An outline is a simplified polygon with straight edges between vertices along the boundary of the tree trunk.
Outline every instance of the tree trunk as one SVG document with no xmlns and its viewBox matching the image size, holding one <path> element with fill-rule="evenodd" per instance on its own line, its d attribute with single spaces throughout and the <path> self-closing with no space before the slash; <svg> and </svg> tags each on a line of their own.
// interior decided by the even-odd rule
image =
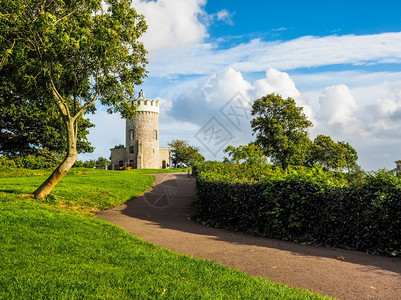
<svg viewBox="0 0 401 300">
<path fill-rule="evenodd" d="M 78 154 L 76 145 L 77 141 L 77 130 L 75 122 L 75 119 L 69 118 L 65 123 L 67 130 L 68 135 L 67 140 L 68 147 L 66 156 L 62 163 L 58 166 L 46 180 L 33 194 L 36 199 L 40 199 L 46 197 L 52 190 L 55 186 L 67 173 L 77 160 Z"/>
</svg>

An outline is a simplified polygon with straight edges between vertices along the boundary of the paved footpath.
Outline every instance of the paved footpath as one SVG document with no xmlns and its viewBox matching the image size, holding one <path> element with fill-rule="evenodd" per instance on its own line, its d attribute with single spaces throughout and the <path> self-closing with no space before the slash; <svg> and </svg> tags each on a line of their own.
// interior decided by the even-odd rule
<svg viewBox="0 0 401 300">
<path fill-rule="evenodd" d="M 339 299 L 377 299 L 396 300 L 401 299 L 401 259 L 376 256 L 354 251 L 302 245 L 277 240 L 251 236 L 231 231 L 203 226 L 189 218 L 190 203 L 195 192 L 195 180 L 182 173 L 155 174 L 156 180 L 154 186 L 143 195 L 113 209 L 99 213 L 98 217 L 124 228 L 130 233 L 158 246 L 168 248 L 176 252 L 188 254 L 197 257 L 212 260 L 240 270 L 252 275 L 261 276 L 275 282 L 280 282 L 293 287 L 301 288 Z"/>
</svg>

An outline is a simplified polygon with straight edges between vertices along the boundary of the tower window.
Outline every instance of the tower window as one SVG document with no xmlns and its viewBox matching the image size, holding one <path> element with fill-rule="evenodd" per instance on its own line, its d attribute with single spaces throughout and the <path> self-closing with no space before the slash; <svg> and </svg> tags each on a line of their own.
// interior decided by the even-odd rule
<svg viewBox="0 0 401 300">
<path fill-rule="evenodd" d="M 134 139 L 134 130 L 131 129 L 129 132 L 129 139 L 132 140 Z"/>
<path fill-rule="evenodd" d="M 154 139 L 157 140 L 157 130 L 154 130 Z"/>
<path fill-rule="evenodd" d="M 131 146 L 129 148 L 129 153 L 132 153 L 130 154 L 134 153 L 134 148 L 135 147 Z"/>
</svg>

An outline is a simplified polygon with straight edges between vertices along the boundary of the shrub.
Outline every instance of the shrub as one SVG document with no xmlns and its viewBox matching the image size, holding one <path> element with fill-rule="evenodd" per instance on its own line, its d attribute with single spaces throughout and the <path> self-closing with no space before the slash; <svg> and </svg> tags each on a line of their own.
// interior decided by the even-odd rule
<svg viewBox="0 0 401 300">
<path fill-rule="evenodd" d="M 96 161 L 94 160 L 90 160 L 83 162 L 83 167 L 88 168 L 95 168 L 96 166 Z"/>
<path fill-rule="evenodd" d="M 329 245 L 394 256 L 401 255 L 401 179 L 386 171 L 367 174 L 361 182 L 346 186 L 344 176 L 324 172 L 318 168 L 314 170 L 291 170 L 287 175 L 277 172 L 278 176 L 266 176 L 260 181 L 239 179 L 244 175 L 240 166 L 229 166 L 218 163 L 209 163 L 209 165 L 197 166 L 197 199 L 195 205 L 197 216 L 201 221 L 214 225 L 259 235 L 301 242 Z M 214 174 L 211 170 L 212 166 L 216 166 Z"/>
</svg>

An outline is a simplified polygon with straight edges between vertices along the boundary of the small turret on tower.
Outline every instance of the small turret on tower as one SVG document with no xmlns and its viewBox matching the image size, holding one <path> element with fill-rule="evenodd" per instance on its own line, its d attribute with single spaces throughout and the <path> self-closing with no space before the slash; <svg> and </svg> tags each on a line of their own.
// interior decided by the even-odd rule
<svg viewBox="0 0 401 300">
<path fill-rule="evenodd" d="M 136 105 L 136 111 L 140 113 L 141 112 L 146 112 L 151 113 L 151 112 L 159 114 L 160 113 L 159 102 L 158 100 L 154 101 L 146 98 L 144 93 L 142 89 L 139 93 L 139 97 L 136 99 L 132 101 L 132 105 Z"/>
</svg>

